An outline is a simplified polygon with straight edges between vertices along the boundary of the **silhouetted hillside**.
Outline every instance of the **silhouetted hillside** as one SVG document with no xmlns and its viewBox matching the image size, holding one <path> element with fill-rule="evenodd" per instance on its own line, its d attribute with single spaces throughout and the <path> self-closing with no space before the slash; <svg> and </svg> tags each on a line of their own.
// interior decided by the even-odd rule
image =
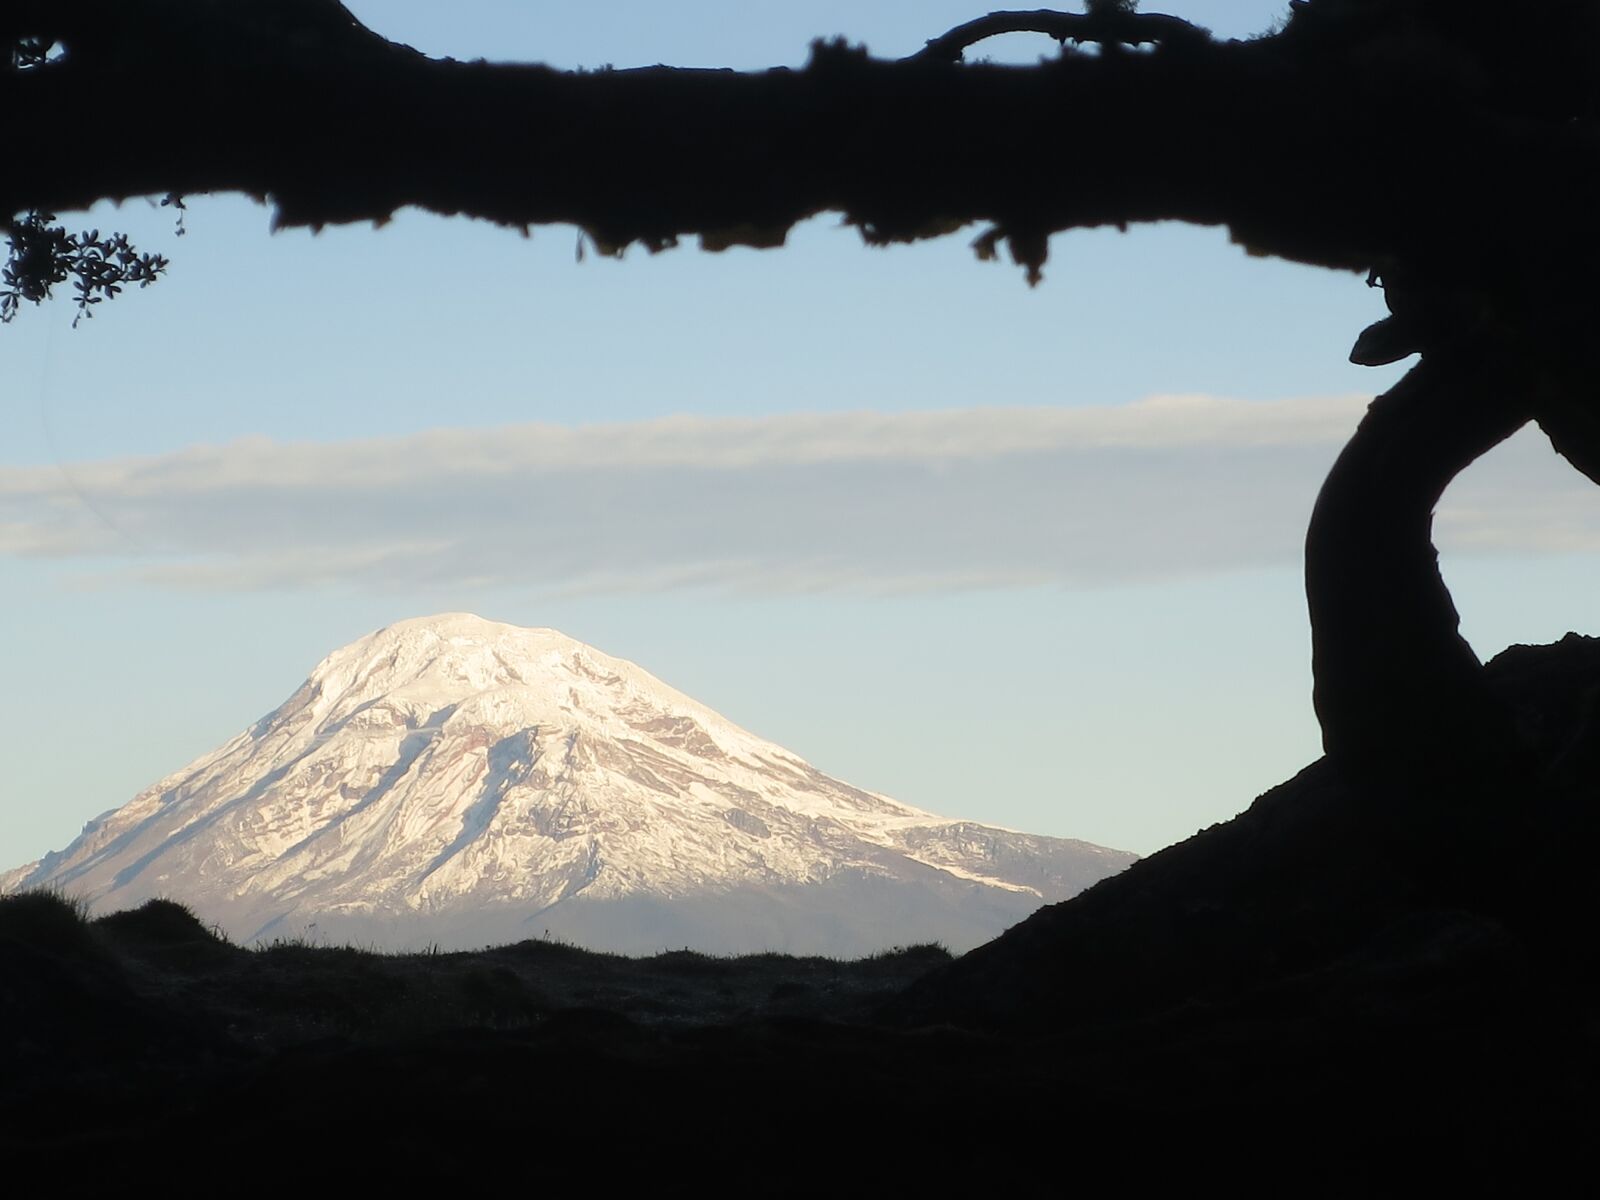
<svg viewBox="0 0 1600 1200">
<path fill-rule="evenodd" d="M 12 1162 L 49 1163 L 63 1186 L 125 1171 L 159 1145 L 172 1172 L 250 1171 L 255 1178 L 304 1178 L 310 1147 L 364 1182 L 460 1182 L 516 1170 L 545 1186 L 644 1186 L 706 1193 L 981 1188 L 992 1191 L 1225 1186 L 1280 1195 L 1388 1194 L 1447 1188 L 1538 1190 L 1595 1159 L 1600 1008 L 1590 880 L 1600 641 L 1571 637 L 1554 647 L 1514 647 L 1487 668 L 1500 697 L 1516 711 L 1527 751 L 1516 770 L 1489 780 L 1503 804 L 1448 765 L 1426 795 L 1348 782 L 1322 762 L 1260 799 L 1246 814 L 1157 855 L 956 961 L 929 947 L 849 963 L 768 956 L 723 960 L 685 953 L 630 960 L 539 941 L 474 953 L 392 956 L 294 943 L 254 952 L 221 941 L 178 905 L 159 901 L 90 923 L 58 897 L 28 894 L 0 901 L 0 1146 Z"/>
<path fill-rule="evenodd" d="M 1053 905 L 915 987 L 896 1009 L 903 1020 L 946 1021 L 983 1028 L 1044 1030 L 1075 1022 L 1125 1018 L 1251 989 L 1338 982 L 1379 995 L 1441 987 L 1506 955 L 1528 956 L 1563 979 L 1587 979 L 1597 963 L 1588 933 L 1599 908 L 1591 881 L 1600 749 L 1600 640 L 1573 635 L 1553 646 L 1513 646 L 1485 667 L 1499 698 L 1512 709 L 1528 753 L 1506 778 L 1462 779 L 1447 767 L 1418 789 L 1350 782 L 1323 759 L 1261 797 L 1242 815 L 1172 847 L 1066 903 Z"/>
</svg>

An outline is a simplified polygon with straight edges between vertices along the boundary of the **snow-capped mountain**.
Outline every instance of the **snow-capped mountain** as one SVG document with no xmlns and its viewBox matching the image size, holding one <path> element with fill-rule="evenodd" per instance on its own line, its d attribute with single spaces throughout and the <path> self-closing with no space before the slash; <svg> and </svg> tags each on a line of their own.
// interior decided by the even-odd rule
<svg viewBox="0 0 1600 1200">
<path fill-rule="evenodd" d="M 0 877 L 0 891 L 54 885 L 103 909 L 125 908 L 157 895 L 179 898 L 241 940 L 287 936 L 387 945 L 474 945 L 550 935 L 629 953 L 676 947 L 851 954 L 929 938 L 963 949 L 993 936 L 1043 903 L 1065 898 L 1129 864 L 1134 856 L 1076 841 L 1034 836 L 935 816 L 834 780 L 785 750 L 750 734 L 638 668 L 557 633 L 452 614 L 397 623 L 328 656 L 285 704 L 221 747 L 90 823 L 67 849 Z"/>
</svg>

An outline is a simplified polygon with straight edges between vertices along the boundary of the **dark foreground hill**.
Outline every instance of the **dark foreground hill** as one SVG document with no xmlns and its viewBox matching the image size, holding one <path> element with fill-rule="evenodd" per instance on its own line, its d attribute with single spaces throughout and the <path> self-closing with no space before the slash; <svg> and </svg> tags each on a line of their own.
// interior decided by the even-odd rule
<svg viewBox="0 0 1600 1200">
<path fill-rule="evenodd" d="M 1600 642 L 1572 637 L 1555 647 L 1512 649 L 1489 667 L 1531 750 L 1522 777 L 1495 781 L 1498 804 L 1456 781 L 1411 798 L 1349 783 L 1320 763 L 1262 798 L 1247 813 L 1144 862 L 958 960 L 924 947 L 851 963 L 775 957 L 619 959 L 537 941 L 478 953 L 389 957 L 301 944 L 247 951 L 214 937 L 179 906 L 160 902 L 90 923 L 51 896 L 0 900 L 0 1148 L 18 1178 L 40 1173 L 60 1187 L 156 1174 L 179 1191 L 240 1178 L 447 1184 L 744 1193 L 863 1189 L 1024 1191 L 1196 1189 L 1306 1196 L 1552 1188 L 1568 1171 L 1600 1168 L 1600 949 L 1595 944 L 1594 813 L 1600 758 Z"/>
</svg>

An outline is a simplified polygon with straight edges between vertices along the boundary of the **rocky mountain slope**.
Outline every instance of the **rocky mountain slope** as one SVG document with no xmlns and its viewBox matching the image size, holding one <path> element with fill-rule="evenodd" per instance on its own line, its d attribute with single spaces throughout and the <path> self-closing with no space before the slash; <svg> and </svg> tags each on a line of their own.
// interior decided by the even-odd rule
<svg viewBox="0 0 1600 1200">
<path fill-rule="evenodd" d="M 397 623 L 328 656 L 285 704 L 225 745 L 94 821 L 63 851 L 0 877 L 0 891 L 48 885 L 84 897 L 101 910 L 130 907 L 156 895 L 178 898 L 240 940 L 304 937 L 382 945 L 480 945 L 549 935 L 627 953 L 676 947 L 852 954 L 928 939 L 962 950 L 993 936 L 1045 903 L 1062 900 L 1129 864 L 1134 856 L 1082 843 L 943 819 L 832 779 L 780 747 L 757 738 L 639 669 L 550 630 L 516 628 L 462 613 Z"/>
</svg>

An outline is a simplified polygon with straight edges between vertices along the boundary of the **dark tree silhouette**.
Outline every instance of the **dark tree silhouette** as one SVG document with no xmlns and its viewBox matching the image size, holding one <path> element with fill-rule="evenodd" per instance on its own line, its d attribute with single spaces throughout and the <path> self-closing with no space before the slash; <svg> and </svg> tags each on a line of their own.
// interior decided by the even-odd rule
<svg viewBox="0 0 1600 1200">
<path fill-rule="evenodd" d="M 1430 533 L 1433 506 L 1454 475 L 1531 418 L 1589 478 L 1600 480 L 1600 417 L 1591 401 L 1600 201 L 1600 0 L 1546 0 L 1513 11 L 1498 0 L 1296 0 L 1282 29 L 1251 41 L 1219 41 L 1184 21 L 1102 1 L 1085 13 L 996 13 L 944 35 L 907 60 L 881 61 L 843 43 L 817 44 L 807 68 L 756 73 L 658 68 L 570 74 L 545 67 L 435 61 L 364 29 L 336 0 L 11 0 L 0 14 L 1 213 L 14 235 L 29 215 L 141 195 L 239 191 L 271 204 L 281 226 L 385 220 L 406 204 L 520 227 L 570 221 L 605 254 L 698 238 L 703 249 L 780 245 L 797 220 L 837 211 L 872 245 L 942 236 L 976 223 L 980 256 L 1004 248 L 1037 282 L 1051 233 L 1081 227 L 1172 219 L 1225 226 L 1249 251 L 1367 275 L 1384 288 L 1392 316 L 1362 334 L 1351 357 L 1374 364 L 1420 353 L 1422 362 L 1374 404 L 1324 486 L 1309 529 L 1306 568 L 1315 657 L 1315 702 L 1329 752 L 1349 771 L 1392 779 L 1447 765 L 1474 779 L 1517 757 L 1515 730 L 1490 697 L 1438 570 Z M 1059 60 L 1027 68 L 963 64 L 962 51 L 984 36 L 1032 29 L 1062 41 Z"/>
</svg>

